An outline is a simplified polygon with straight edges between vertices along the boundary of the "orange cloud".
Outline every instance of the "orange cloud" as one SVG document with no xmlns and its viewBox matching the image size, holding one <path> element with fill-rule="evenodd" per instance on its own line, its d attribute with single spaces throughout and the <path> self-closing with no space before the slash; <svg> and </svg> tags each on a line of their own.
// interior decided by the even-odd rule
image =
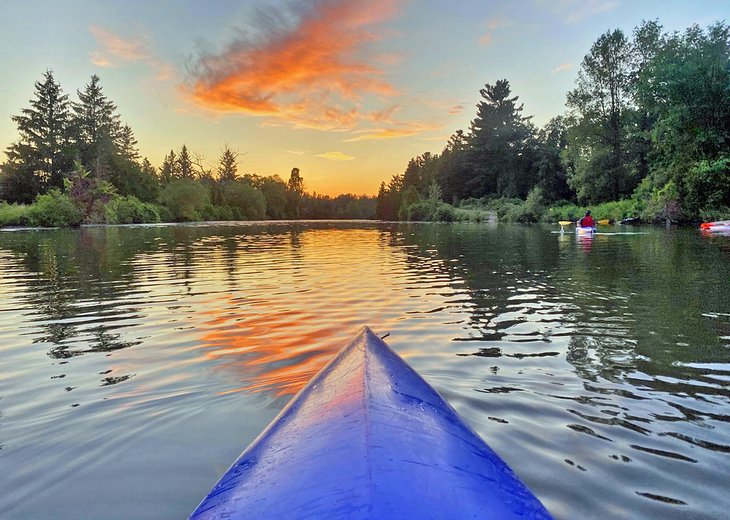
<svg viewBox="0 0 730 520">
<path fill-rule="evenodd" d="M 368 45 L 382 38 L 376 27 L 395 15 L 402 0 L 320 0 L 308 7 L 301 7 L 299 12 L 280 16 L 282 20 L 295 19 L 297 23 L 273 22 L 271 16 L 257 24 L 267 36 L 257 41 L 238 39 L 220 54 L 203 56 L 198 62 L 188 92 L 196 103 L 209 109 L 226 112 L 239 112 L 278 119 L 297 127 L 325 129 L 351 129 L 371 116 L 361 110 L 365 96 L 387 97 L 396 95 L 396 89 L 383 78 L 384 71 L 371 63 L 388 62 L 386 55 L 369 53 Z"/>
</svg>

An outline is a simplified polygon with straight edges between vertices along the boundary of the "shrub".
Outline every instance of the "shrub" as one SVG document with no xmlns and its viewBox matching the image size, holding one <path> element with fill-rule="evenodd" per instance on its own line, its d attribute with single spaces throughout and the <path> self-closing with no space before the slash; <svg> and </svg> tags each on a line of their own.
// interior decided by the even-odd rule
<svg viewBox="0 0 730 520">
<path fill-rule="evenodd" d="M 158 207 L 152 204 L 143 202 L 133 196 L 116 197 L 109 202 L 105 208 L 107 223 L 120 224 L 145 223 L 151 223 L 160 222 L 160 215 Z"/>
<path fill-rule="evenodd" d="M 440 203 L 434 212 L 432 218 L 433 221 L 442 222 L 454 222 L 455 218 L 454 208 L 446 203 Z"/>
<path fill-rule="evenodd" d="M 188 179 L 179 179 L 168 183 L 162 190 L 159 197 L 161 204 L 167 208 L 172 220 L 179 221 L 192 221 L 201 220 L 203 211 L 209 202 L 209 197 L 207 189 L 201 184 L 196 181 Z"/>
<path fill-rule="evenodd" d="M 37 196 L 35 202 L 31 207 L 31 213 L 33 221 L 38 225 L 46 227 L 54 227 L 79 226 L 83 219 L 82 213 L 72 201 L 68 195 L 62 193 L 57 189 L 51 189 L 45 194 Z"/>
<path fill-rule="evenodd" d="M 0 202 L 0 226 L 32 226 L 36 225 L 32 211 L 32 206 L 24 204 L 9 204 L 4 202 Z"/>
<path fill-rule="evenodd" d="M 698 216 L 703 211 L 730 206 L 730 157 L 722 157 L 713 161 L 700 161 L 689 170 L 684 181 L 686 189 L 685 202 L 688 210 L 692 217 Z"/>
</svg>

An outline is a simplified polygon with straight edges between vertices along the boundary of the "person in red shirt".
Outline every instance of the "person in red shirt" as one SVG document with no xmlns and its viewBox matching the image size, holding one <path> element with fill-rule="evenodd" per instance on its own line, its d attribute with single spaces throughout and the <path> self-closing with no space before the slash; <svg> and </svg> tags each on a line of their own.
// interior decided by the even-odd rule
<svg viewBox="0 0 730 520">
<path fill-rule="evenodd" d="M 591 215 L 591 211 L 587 210 L 585 215 L 579 222 L 579 226 L 584 227 L 595 227 L 595 222 Z"/>
</svg>

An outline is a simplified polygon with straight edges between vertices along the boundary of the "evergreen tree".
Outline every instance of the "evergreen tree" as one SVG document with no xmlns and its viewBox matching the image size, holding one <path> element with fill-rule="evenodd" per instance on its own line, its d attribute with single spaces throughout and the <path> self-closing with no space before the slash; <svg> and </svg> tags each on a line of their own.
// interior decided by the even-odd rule
<svg viewBox="0 0 730 520">
<path fill-rule="evenodd" d="M 180 151 L 179 156 L 177 160 L 178 170 L 178 174 L 179 178 L 184 179 L 193 179 L 195 175 L 194 172 L 194 166 L 186 145 L 183 145 Z"/>
<path fill-rule="evenodd" d="M 436 179 L 440 186 L 445 200 L 449 202 L 454 202 L 472 196 L 467 190 L 468 179 L 471 175 L 472 171 L 468 166 L 467 149 L 467 140 L 463 130 L 459 129 L 450 138 L 445 148 L 439 157 L 439 161 Z"/>
<path fill-rule="evenodd" d="M 532 185 L 530 174 L 530 166 L 522 156 L 532 134 L 532 128 L 527 123 L 532 116 L 522 117 L 523 105 L 517 105 L 518 96 L 510 97 L 511 89 L 507 80 L 499 80 L 493 85 L 487 84 L 479 91 L 483 99 L 477 104 L 477 114 L 471 125 L 468 139 L 468 158 L 473 174 L 467 186 L 470 196 L 481 197 L 492 194 L 509 197 L 526 196 Z"/>
<path fill-rule="evenodd" d="M 120 156 L 128 161 L 133 162 L 139 161 L 140 157 L 137 147 L 138 143 L 129 124 L 121 127 L 118 138 L 118 152 Z"/>
<path fill-rule="evenodd" d="M 162 184 L 166 184 L 179 177 L 179 164 L 176 155 L 172 149 L 167 156 L 166 155 L 160 168 L 160 180 Z"/>
<path fill-rule="evenodd" d="M 82 164 L 97 176 L 106 176 L 109 172 L 111 156 L 115 153 L 116 144 L 120 134 L 120 124 L 116 105 L 105 96 L 98 75 L 92 75 L 90 81 L 85 87 L 83 91 L 77 91 L 79 101 L 72 104 L 74 114 L 73 124 L 77 148 Z"/>
<path fill-rule="evenodd" d="M 69 105 L 68 96 L 62 92 L 60 84 L 55 81 L 52 71 L 44 72 L 43 80 L 35 82 L 35 97 L 30 102 L 30 107 L 22 110 L 20 115 L 10 118 L 16 123 L 20 139 L 6 150 L 9 163 L 4 170 L 3 181 L 3 195 L 6 200 L 21 202 L 30 202 L 37 194 L 51 187 L 63 187 L 63 173 L 71 168 L 68 131 L 69 125 Z"/>
<path fill-rule="evenodd" d="M 226 145 L 220 158 L 218 168 L 218 179 L 222 182 L 228 182 L 235 181 L 238 176 L 237 156 L 238 154 L 234 152 Z"/>
<path fill-rule="evenodd" d="M 301 177 L 299 168 L 295 168 L 292 169 L 287 186 L 288 198 L 288 214 L 289 218 L 296 219 L 300 218 L 301 212 L 301 205 L 304 192 L 304 185 L 303 178 Z"/>
</svg>

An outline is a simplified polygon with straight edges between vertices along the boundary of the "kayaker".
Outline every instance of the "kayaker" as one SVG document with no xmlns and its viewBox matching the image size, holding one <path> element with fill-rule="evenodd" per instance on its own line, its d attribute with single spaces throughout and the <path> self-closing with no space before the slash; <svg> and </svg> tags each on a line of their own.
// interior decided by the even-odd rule
<svg viewBox="0 0 730 520">
<path fill-rule="evenodd" d="M 592 218 L 590 210 L 587 210 L 584 217 L 579 221 L 579 226 L 584 227 L 595 227 L 595 220 Z"/>
</svg>

